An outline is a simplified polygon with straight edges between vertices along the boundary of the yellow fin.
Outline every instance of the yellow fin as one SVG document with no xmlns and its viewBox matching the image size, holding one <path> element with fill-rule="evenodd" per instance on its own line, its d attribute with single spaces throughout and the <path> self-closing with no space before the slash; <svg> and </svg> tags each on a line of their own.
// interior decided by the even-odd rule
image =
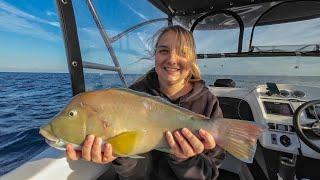
<svg viewBox="0 0 320 180">
<path fill-rule="evenodd" d="M 143 137 L 145 133 L 145 131 L 127 131 L 129 132 L 124 132 L 111 138 L 107 139 L 107 142 L 111 144 L 114 154 L 118 155 L 119 156 L 128 156 L 132 155 L 136 147 L 136 146 Z"/>
</svg>

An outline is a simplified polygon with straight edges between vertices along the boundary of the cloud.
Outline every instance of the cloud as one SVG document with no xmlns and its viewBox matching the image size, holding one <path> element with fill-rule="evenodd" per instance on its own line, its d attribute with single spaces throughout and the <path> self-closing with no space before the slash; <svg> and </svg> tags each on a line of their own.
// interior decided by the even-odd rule
<svg viewBox="0 0 320 180">
<path fill-rule="evenodd" d="M 16 16 L 27 20 L 36 22 L 51 25 L 57 27 L 59 27 L 58 22 L 53 22 L 39 18 L 31 14 L 25 12 L 9 4 L 4 2 L 0 2 L 0 9 L 8 13 Z M 47 11 L 47 12 L 52 13 L 52 12 Z"/>
<path fill-rule="evenodd" d="M 136 9 L 131 6 L 130 6 L 128 2 L 124 2 L 121 0 L 120 1 L 121 3 L 127 6 L 130 10 L 141 18 L 145 20 L 148 20 L 148 18 L 144 15 L 136 10 Z"/>
<path fill-rule="evenodd" d="M 46 15 L 49 16 L 56 16 L 58 15 L 54 12 L 48 11 L 46 11 Z"/>
<path fill-rule="evenodd" d="M 49 41 L 60 41 L 61 39 L 60 35 L 55 34 L 46 30 L 41 24 L 49 25 L 50 26 L 55 28 L 59 28 L 60 27 L 58 22 L 50 21 L 36 17 L 33 15 L 20 10 L 17 8 L 9 4 L 4 2 L 0 2 L 0 31 L 4 31 L 13 32 L 20 34 L 32 36 L 37 38 L 42 39 Z"/>
</svg>

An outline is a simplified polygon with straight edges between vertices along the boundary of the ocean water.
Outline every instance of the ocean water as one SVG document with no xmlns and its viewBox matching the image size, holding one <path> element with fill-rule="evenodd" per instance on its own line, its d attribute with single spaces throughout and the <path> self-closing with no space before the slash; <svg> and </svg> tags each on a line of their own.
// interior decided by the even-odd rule
<svg viewBox="0 0 320 180">
<path fill-rule="evenodd" d="M 0 72 L 0 176 L 12 170 L 21 165 L 48 147 L 43 138 L 39 134 L 39 127 L 47 122 L 65 106 L 72 96 L 69 73 L 14 73 Z M 267 82 L 286 83 L 320 87 L 320 77 L 293 77 L 271 76 L 203 76 L 209 86 L 218 78 L 231 78 L 235 80 L 238 87 L 243 87 L 251 89 L 253 86 Z M 102 89 L 112 87 L 118 87 L 122 86 L 121 82 L 116 74 L 85 74 L 86 90 Z M 141 75 L 125 75 L 129 85 Z"/>
</svg>

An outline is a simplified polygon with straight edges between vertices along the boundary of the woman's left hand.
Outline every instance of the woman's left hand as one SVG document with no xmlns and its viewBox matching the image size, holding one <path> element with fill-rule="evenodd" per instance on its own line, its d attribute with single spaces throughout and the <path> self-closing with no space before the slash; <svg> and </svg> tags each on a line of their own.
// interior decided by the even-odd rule
<svg viewBox="0 0 320 180">
<path fill-rule="evenodd" d="M 188 129 L 186 128 L 181 129 L 183 130 L 178 130 L 173 133 L 173 134 L 169 131 L 166 132 L 166 138 L 169 145 L 171 149 L 173 154 L 180 159 L 184 160 L 194 156 L 201 153 L 205 150 L 209 150 L 214 148 L 216 145 L 215 141 L 212 135 L 210 134 L 206 131 L 202 129 L 199 130 L 199 138 L 195 135 Z"/>
</svg>

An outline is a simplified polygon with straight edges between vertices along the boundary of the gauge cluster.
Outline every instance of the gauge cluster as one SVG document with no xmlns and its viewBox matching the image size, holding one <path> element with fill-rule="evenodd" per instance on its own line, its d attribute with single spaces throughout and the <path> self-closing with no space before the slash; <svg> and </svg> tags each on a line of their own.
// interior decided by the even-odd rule
<svg viewBox="0 0 320 180">
<path fill-rule="evenodd" d="M 281 89 L 280 91 L 280 95 L 281 97 L 292 98 L 302 98 L 306 96 L 306 93 L 304 91 L 298 90 L 291 90 Z"/>
<path fill-rule="evenodd" d="M 282 87 L 283 88 L 279 88 L 277 84 L 272 82 L 268 82 L 266 83 L 265 94 L 268 96 L 280 97 L 285 98 L 303 98 L 307 95 L 306 94 L 303 90 L 291 88 L 290 89 Z"/>
</svg>

